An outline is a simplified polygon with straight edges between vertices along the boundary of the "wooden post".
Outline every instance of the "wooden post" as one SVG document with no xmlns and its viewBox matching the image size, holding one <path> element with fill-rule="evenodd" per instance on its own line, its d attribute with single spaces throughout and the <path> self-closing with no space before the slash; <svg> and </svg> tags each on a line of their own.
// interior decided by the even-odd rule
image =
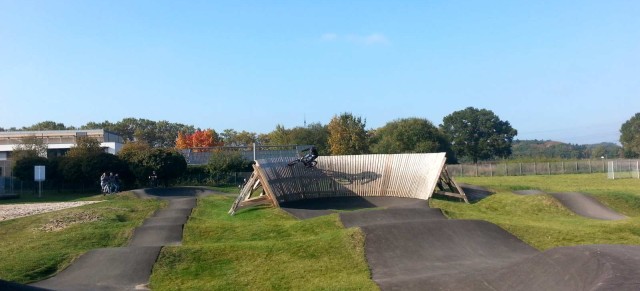
<svg viewBox="0 0 640 291">
<path fill-rule="evenodd" d="M 519 163 L 520 176 L 522 176 L 522 163 Z"/>
<path fill-rule="evenodd" d="M 565 173 L 564 161 L 561 162 L 562 168 L 562 174 L 566 174 Z"/>
</svg>

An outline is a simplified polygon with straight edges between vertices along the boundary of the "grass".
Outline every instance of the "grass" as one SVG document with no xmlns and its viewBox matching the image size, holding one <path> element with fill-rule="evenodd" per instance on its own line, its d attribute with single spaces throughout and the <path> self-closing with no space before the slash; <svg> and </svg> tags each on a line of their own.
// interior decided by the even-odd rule
<svg viewBox="0 0 640 291">
<path fill-rule="evenodd" d="M 577 175 L 463 178 L 456 179 L 460 182 L 486 187 L 495 191 L 496 193 L 474 204 L 468 204 L 432 199 L 431 205 L 442 209 L 449 217 L 459 219 L 477 219 L 489 221 L 498 225 L 533 246 L 541 250 L 562 246 L 589 244 L 621 244 L 640 245 L 640 186 L 640 181 L 636 179 L 608 180 L 604 174 L 583 174 Z M 511 191 L 535 189 L 547 192 L 584 192 L 592 195 L 611 208 L 630 218 L 618 221 L 604 221 L 586 218 L 577 215 L 563 207 L 558 201 L 548 195 L 513 195 Z"/>
<path fill-rule="evenodd" d="M 335 214 L 302 221 L 295 219 L 279 209 L 264 206 L 244 209 L 231 217 L 227 213 L 239 189 L 233 186 L 215 190 L 233 194 L 199 198 L 198 204 L 185 228 L 183 246 L 164 247 L 151 277 L 151 287 L 155 290 L 359 290 L 374 290 L 378 288 L 371 279 L 364 253 L 364 236 L 358 228 L 344 229 Z M 640 245 L 640 181 L 636 179 L 608 180 L 604 174 L 582 174 L 577 175 L 459 178 L 459 182 L 482 186 L 495 190 L 495 194 L 473 204 L 467 204 L 442 200 L 431 200 L 431 205 L 442 209 L 448 217 L 458 219 L 478 219 L 493 222 L 540 250 L 561 246 L 588 244 L 619 244 Z M 0 278 L 26 283 L 49 276 L 86 250 L 124 245 L 129 237 L 132 229 L 162 203 L 155 200 L 140 200 L 129 194 L 107 197 L 107 202 L 67 210 L 8 221 L 0 222 Z M 550 195 L 513 195 L 511 191 L 535 189 L 547 192 L 586 192 L 630 218 L 618 221 L 603 221 L 581 217 L 569 211 Z M 54 219 L 69 221 L 83 213 L 98 215 L 99 220 L 73 225 L 58 232 L 41 231 L 42 227 Z M 102 199 L 102 196 L 82 197 L 68 199 Z"/>
<path fill-rule="evenodd" d="M 74 259 L 83 253 L 93 249 L 109 247 L 117 247 L 125 245 L 130 237 L 134 228 L 140 225 L 144 219 L 157 209 L 162 206 L 163 202 L 156 200 L 143 200 L 136 198 L 131 192 L 126 192 L 113 196 L 62 195 L 37 199 L 41 202 L 50 201 L 105 200 L 99 203 L 0 222 L 0 278 L 21 283 L 28 283 L 41 280 L 51 276 L 68 265 Z M 31 201 L 30 197 L 23 197 L 18 201 L 13 200 L 10 202 L 20 202 Z"/>
<path fill-rule="evenodd" d="M 277 208 L 259 207 L 242 210 L 233 217 L 226 214 L 233 201 L 233 196 L 211 196 L 202 199 L 185 228 L 183 246 L 164 248 L 154 269 L 151 280 L 151 287 L 155 290 L 336 290 L 374 290 L 378 288 L 370 278 L 370 274 L 364 256 L 364 236 L 358 229 L 343 229 L 336 214 L 302 221 L 295 219 Z"/>
</svg>

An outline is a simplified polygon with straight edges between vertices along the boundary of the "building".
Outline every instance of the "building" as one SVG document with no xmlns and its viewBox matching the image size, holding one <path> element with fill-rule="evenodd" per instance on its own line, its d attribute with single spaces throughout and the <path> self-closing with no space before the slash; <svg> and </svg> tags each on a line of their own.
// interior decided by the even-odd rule
<svg viewBox="0 0 640 291">
<path fill-rule="evenodd" d="M 16 145 L 20 144 L 24 138 L 31 137 L 36 137 L 43 140 L 48 147 L 47 154 L 48 157 L 64 155 L 67 151 L 75 145 L 77 137 L 88 137 L 97 139 L 101 143 L 101 147 L 108 153 L 115 154 L 121 149 L 124 141 L 119 135 L 105 130 L 100 129 L 98 130 L 65 130 L 43 131 L 18 131 L 0 132 L 0 176 L 10 176 L 9 162 L 13 151 Z"/>
</svg>

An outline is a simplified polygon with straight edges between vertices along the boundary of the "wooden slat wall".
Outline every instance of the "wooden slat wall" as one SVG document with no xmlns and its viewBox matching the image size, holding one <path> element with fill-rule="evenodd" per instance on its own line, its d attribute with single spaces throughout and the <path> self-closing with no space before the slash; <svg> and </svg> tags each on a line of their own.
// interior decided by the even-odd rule
<svg viewBox="0 0 640 291">
<path fill-rule="evenodd" d="M 318 165 L 314 168 L 307 168 L 300 164 L 290 167 L 286 165 L 292 158 L 278 158 L 257 160 L 257 165 L 261 173 L 263 185 L 271 190 L 273 196 L 277 199 L 277 203 L 305 199 L 341 196 L 387 196 L 429 199 L 433 192 L 445 162 L 445 153 L 430 153 L 424 154 L 365 155 L 329 156 L 317 157 Z"/>
</svg>

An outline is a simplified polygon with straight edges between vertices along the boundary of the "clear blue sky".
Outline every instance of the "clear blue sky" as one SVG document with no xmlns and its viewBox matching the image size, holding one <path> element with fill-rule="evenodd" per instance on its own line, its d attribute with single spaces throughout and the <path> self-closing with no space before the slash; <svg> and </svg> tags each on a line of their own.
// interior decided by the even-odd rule
<svg viewBox="0 0 640 291">
<path fill-rule="evenodd" d="M 548 139 L 576 143 L 618 142 L 620 125 L 640 110 L 640 1 L 347 1 L 132 1 L 0 0 L 0 127 L 22 127 L 49 120 L 79 127 L 90 121 L 116 121 L 130 117 L 177 122 L 220 131 L 229 128 L 267 134 L 279 124 L 289 128 L 312 122 L 327 124 L 334 115 L 348 111 L 367 120 L 367 128 L 376 128 L 398 118 L 421 117 L 440 125 L 444 116 L 471 106 L 491 110 L 519 131 L 517 139 Z"/>
</svg>

